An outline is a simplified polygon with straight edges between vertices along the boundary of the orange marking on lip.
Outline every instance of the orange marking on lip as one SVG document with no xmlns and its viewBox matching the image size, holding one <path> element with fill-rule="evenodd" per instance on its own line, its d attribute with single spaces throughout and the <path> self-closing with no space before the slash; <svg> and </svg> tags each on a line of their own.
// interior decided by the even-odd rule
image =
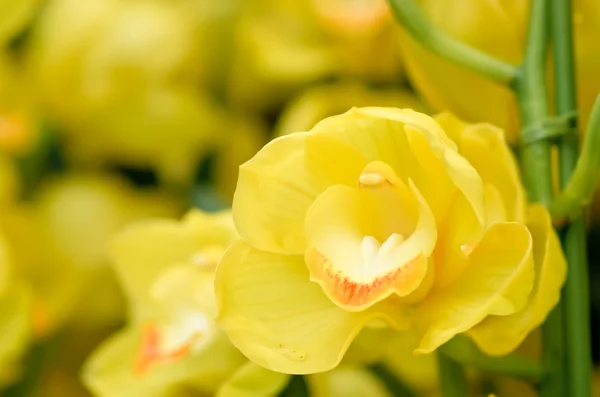
<svg viewBox="0 0 600 397">
<path fill-rule="evenodd" d="M 356 282 L 343 275 L 338 271 L 334 271 L 329 260 L 315 249 L 311 247 L 306 252 L 306 262 L 314 278 L 322 281 L 322 286 L 333 300 L 341 305 L 360 309 L 376 301 L 392 289 L 401 296 L 406 295 L 414 290 L 421 281 L 420 269 L 424 266 L 422 262 L 426 259 L 421 255 L 393 271 L 378 277 L 367 283 Z"/>
<path fill-rule="evenodd" d="M 147 373 L 151 367 L 156 364 L 175 361 L 182 358 L 188 354 L 191 347 L 196 340 L 201 336 L 201 332 L 194 332 L 185 343 L 173 350 L 168 352 L 161 352 L 160 346 L 162 337 L 159 329 L 157 325 L 153 323 L 147 323 L 142 330 L 142 338 L 140 353 L 134 367 L 134 373 L 137 375 L 143 375 Z"/>
</svg>

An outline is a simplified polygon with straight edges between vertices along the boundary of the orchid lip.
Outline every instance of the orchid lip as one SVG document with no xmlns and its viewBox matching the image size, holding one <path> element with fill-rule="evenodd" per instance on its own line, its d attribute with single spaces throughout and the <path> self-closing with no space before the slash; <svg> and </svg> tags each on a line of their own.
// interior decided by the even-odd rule
<svg viewBox="0 0 600 397">
<path fill-rule="evenodd" d="M 306 231 L 309 248 L 304 257 L 311 274 L 311 280 L 319 284 L 332 301 L 349 311 L 361 311 L 394 294 L 404 298 L 418 288 L 427 272 L 428 257 L 432 252 L 436 236 L 435 221 L 428 206 L 410 179 L 406 183 L 398 178 L 393 168 L 386 163 L 375 161 L 366 165 L 359 176 L 355 187 L 337 185 L 330 188 L 315 200 L 307 215 Z"/>
</svg>

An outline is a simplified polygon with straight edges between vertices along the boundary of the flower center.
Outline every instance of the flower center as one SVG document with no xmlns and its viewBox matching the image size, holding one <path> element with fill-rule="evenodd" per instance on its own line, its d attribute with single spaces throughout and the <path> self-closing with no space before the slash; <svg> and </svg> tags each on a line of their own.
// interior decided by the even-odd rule
<svg viewBox="0 0 600 397">
<path fill-rule="evenodd" d="M 350 310 L 362 310 L 394 293 L 400 296 L 406 296 L 418 288 L 427 271 L 427 260 L 433 249 L 437 235 L 432 213 L 413 183 L 409 180 L 408 185 L 397 177 L 393 169 L 385 163 L 374 162 L 367 165 L 359 177 L 357 187 L 333 186 L 317 198 L 307 214 L 306 223 L 306 232 L 309 248 L 305 256 L 312 280 L 320 284 L 328 296 L 339 305 Z"/>
<path fill-rule="evenodd" d="M 151 321 L 144 325 L 142 332 L 142 336 L 140 352 L 135 365 L 134 372 L 139 375 L 145 374 L 156 364 L 176 361 L 186 356 L 204 337 L 209 335 L 211 326 L 208 320 L 200 316 L 190 316 L 185 322 L 168 326 Z"/>
<path fill-rule="evenodd" d="M 199 266 L 190 260 L 190 263 L 174 266 L 157 279 L 152 288 L 152 310 L 154 317 L 143 327 L 141 347 L 134 370 L 135 374 L 144 374 L 153 366 L 159 363 L 172 362 L 183 358 L 192 352 L 197 351 L 211 341 L 215 333 L 214 317 L 216 313 L 216 305 L 213 288 L 214 280 L 214 269 Z"/>
</svg>

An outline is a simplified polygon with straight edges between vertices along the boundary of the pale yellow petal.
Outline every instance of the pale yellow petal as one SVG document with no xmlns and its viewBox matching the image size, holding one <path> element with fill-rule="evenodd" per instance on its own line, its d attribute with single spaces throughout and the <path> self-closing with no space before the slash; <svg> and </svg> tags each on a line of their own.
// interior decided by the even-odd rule
<svg viewBox="0 0 600 397">
<path fill-rule="evenodd" d="M 523 225 L 515 223 L 497 223 L 489 229 L 470 255 L 467 267 L 455 281 L 446 287 L 434 291 L 415 309 L 415 324 L 421 336 L 419 347 L 416 351 L 420 353 L 430 353 L 457 334 L 467 331 L 491 314 L 504 315 L 515 313 L 523 308 L 533 287 L 534 273 L 532 238 L 527 228 Z"/>
<path fill-rule="evenodd" d="M 508 219 L 507 212 L 502 199 L 501 195 L 496 187 L 492 185 L 488 184 L 484 188 L 484 203 L 486 215 L 486 223 L 488 227 L 495 223 L 510 221 L 515 219 Z"/>
<path fill-rule="evenodd" d="M 466 200 L 463 195 L 456 194 L 450 204 L 447 216 L 444 221 L 439 227 L 439 237 L 434 254 L 436 266 L 435 285 L 441 287 L 445 286 L 453 282 L 464 270 L 467 265 L 469 255 L 482 237 L 484 231 L 483 226 L 476 217 L 472 208 Z"/>
<path fill-rule="evenodd" d="M 412 125 L 407 125 L 406 130 L 409 140 L 415 151 L 419 152 L 418 159 L 419 157 L 421 167 L 425 168 L 441 163 L 446 174 L 472 207 L 475 214 L 480 222 L 484 223 L 483 192 L 483 186 L 481 178 L 471 164 L 453 148 L 452 149 L 447 145 L 442 144 L 440 139 L 425 132 L 426 131 L 422 126 Z M 424 155 L 428 151 L 422 139 L 426 139 L 432 153 L 437 159 L 431 164 L 425 163 L 425 159 L 431 155 Z M 438 174 L 434 181 L 439 180 L 441 175 Z M 447 193 L 442 197 L 447 199 L 449 196 Z M 422 185 L 417 185 L 420 189 Z"/>
<path fill-rule="evenodd" d="M 354 108 L 344 114 L 323 120 L 312 129 L 313 133 L 330 135 L 343 140 L 359 150 L 367 162 L 382 161 L 390 165 L 402 180 L 412 179 L 425 197 L 437 218 L 442 218 L 448 209 L 443 200 L 451 196 L 455 187 L 462 192 L 474 208 L 478 217 L 483 220 L 483 206 L 482 202 L 483 190 L 480 179 L 475 170 L 464 158 L 457 153 L 455 144 L 432 118 L 422 113 L 406 109 L 367 107 L 369 108 Z"/>
<path fill-rule="evenodd" d="M 321 121 L 311 130 L 314 134 L 334 137 L 343 141 L 360 152 L 366 163 L 381 161 L 390 165 L 401 179 L 405 182 L 418 168 L 417 160 L 408 143 L 406 135 L 403 131 L 404 123 L 400 122 L 392 122 L 388 117 L 384 117 L 380 114 L 370 114 L 364 110 L 370 108 L 353 108 L 345 113 L 327 118 Z M 408 111 L 399 110 L 408 120 L 415 120 Z M 394 108 L 380 108 L 385 112 Z"/>
<path fill-rule="evenodd" d="M 516 160 L 505 139 L 504 131 L 488 123 L 466 124 L 448 113 L 444 113 L 435 118 L 445 130 L 452 135 L 458 145 L 459 153 L 467 159 L 480 175 L 484 184 L 491 184 L 497 189 L 507 210 L 508 221 L 514 221 L 523 222 L 525 218 L 525 209 L 526 203 L 525 192 L 520 177 Z"/>
<path fill-rule="evenodd" d="M 469 331 L 469 335 L 477 344 L 482 351 L 489 355 L 506 355 L 518 347 L 529 333 L 542 323 L 550 311 L 559 301 L 561 289 L 566 277 L 566 261 L 562 252 L 559 240 L 552 226 L 551 219 L 546 209 L 539 205 L 534 205 L 529 208 L 527 225 L 533 238 L 533 250 L 535 265 L 535 284 L 525 307 L 520 311 L 514 314 L 506 316 L 490 316 Z"/>
<path fill-rule="evenodd" d="M 402 309 L 394 306 L 384 309 L 385 301 L 365 312 L 348 312 L 332 303 L 317 284 L 311 282 L 302 256 L 288 256 L 256 250 L 243 241 L 230 246 L 218 267 L 215 285 L 220 314 L 219 321 L 235 345 L 250 359 L 260 365 L 279 372 L 298 374 L 312 373 L 329 370 L 339 363 L 350 343 L 367 322 L 376 317 L 381 317 L 393 321 L 396 326 L 404 321 Z"/>
<path fill-rule="evenodd" d="M 178 222 L 173 220 L 151 220 L 137 223 L 125 229 L 114 238 L 110 245 L 110 254 L 117 274 L 129 301 L 133 321 L 137 321 L 152 313 L 153 309 L 149 308 L 151 288 L 157 276 L 172 264 L 188 262 L 199 249 L 199 244 L 195 235 L 185 228 Z"/>
<path fill-rule="evenodd" d="M 464 130 L 469 124 L 455 116 L 451 113 L 447 111 L 443 111 L 434 115 L 433 118 L 440 126 L 449 137 L 456 143 L 458 143 Z"/>
<path fill-rule="evenodd" d="M 297 254 L 303 253 L 306 247 L 304 236 L 304 218 L 307 210 L 317 196 L 328 187 L 335 184 L 353 185 L 365 164 L 358 152 L 340 140 L 308 133 L 296 133 L 276 139 L 268 144 L 252 159 L 240 167 L 239 179 L 233 202 L 233 217 L 238 231 L 243 238 L 257 248 L 274 252 Z"/>
<path fill-rule="evenodd" d="M 216 394 L 216 397 L 275 397 L 283 390 L 289 381 L 291 375 L 276 372 L 263 368 L 252 362 L 249 361 L 239 368 L 219 389 Z"/>
<path fill-rule="evenodd" d="M 230 210 L 223 210 L 211 213 L 204 212 L 196 209 L 192 209 L 183 217 L 181 223 L 187 227 L 195 233 L 197 240 L 205 247 L 221 248 L 223 252 L 231 243 L 239 238 L 237 234 Z"/>
</svg>

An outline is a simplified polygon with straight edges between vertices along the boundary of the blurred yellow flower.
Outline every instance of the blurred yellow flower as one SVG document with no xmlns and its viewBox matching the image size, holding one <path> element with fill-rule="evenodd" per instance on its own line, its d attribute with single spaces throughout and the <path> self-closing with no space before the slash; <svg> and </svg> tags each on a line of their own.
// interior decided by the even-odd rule
<svg viewBox="0 0 600 397">
<path fill-rule="evenodd" d="M 223 251 L 237 237 L 229 213 L 207 214 L 192 210 L 181 223 L 170 220 L 152 220 L 131 225 L 113 239 L 110 249 L 115 269 L 129 302 L 129 319 L 127 327 L 102 345 L 91 357 L 84 370 L 84 381 L 93 392 L 100 396 L 166 396 L 186 389 L 211 394 L 246 361 L 215 323 L 216 307 L 213 289 L 214 269 Z"/>
<path fill-rule="evenodd" d="M 344 114 L 322 120 L 310 132 L 285 135 L 265 146 L 254 158 L 242 166 L 233 205 L 233 218 L 243 241 L 232 244 L 220 262 L 215 283 L 221 323 L 234 344 L 253 361 L 270 369 L 288 373 L 322 372 L 337 366 L 354 337 L 365 325 L 381 319 L 398 330 L 414 329 L 418 335 L 417 353 L 429 353 L 459 333 L 470 331 L 481 349 L 491 354 L 505 354 L 516 348 L 528 332 L 535 328 L 557 301 L 565 273 L 565 262 L 543 208 L 533 206 L 531 212 L 535 214 L 527 228 L 525 198 L 515 162 L 500 129 L 487 124 L 468 125 L 445 113 L 435 120 L 416 111 L 390 108 L 356 108 Z M 492 326 L 497 321 L 514 323 L 514 328 L 497 347 L 486 337 L 491 333 L 504 334 L 505 329 Z"/>
<path fill-rule="evenodd" d="M 282 103 L 300 88 L 332 76 L 361 79 L 381 83 L 398 81 L 402 78 L 400 52 L 396 44 L 397 28 L 384 0 L 345 1 L 335 0 L 303 0 L 291 2 L 283 0 L 256 0 L 245 2 L 236 38 L 236 51 L 233 56 L 232 71 L 229 92 L 232 102 L 253 110 L 270 110 Z"/>
<path fill-rule="evenodd" d="M 487 121 L 504 128 L 509 141 L 514 142 L 518 134 L 519 123 L 516 99 L 509 88 L 492 82 L 446 60 L 424 49 L 404 32 L 401 36 L 401 45 L 408 75 L 418 92 L 437 110 L 449 110 L 461 117 L 474 122 Z M 419 3 L 427 16 L 437 26 L 454 37 L 502 59 L 517 64 L 523 57 L 527 30 L 530 1 L 514 0 L 499 2 L 488 0 L 466 0 L 458 9 L 453 1 L 435 0 L 424 0 Z M 575 61 L 580 124 L 585 127 L 594 100 L 600 88 L 600 80 L 597 76 L 597 71 L 600 66 L 600 51 L 595 41 L 600 31 L 600 3 L 594 1 L 574 0 L 574 17 Z M 486 98 L 474 102 L 473 98 Z"/>
<path fill-rule="evenodd" d="M 177 210 L 176 205 L 165 197 L 152 192 L 143 193 L 135 190 L 121 179 L 112 176 L 73 174 L 47 181 L 40 189 L 32 201 L 13 205 L 0 222 L 4 226 L 7 239 L 13 249 L 17 272 L 30 282 L 36 295 L 36 330 L 38 334 L 49 333 L 69 319 L 92 328 L 101 324 L 114 324 L 122 317 L 122 298 L 105 258 L 105 247 L 109 238 L 120 228 L 131 221 L 151 216 L 174 215 Z M 36 249 L 31 249 L 31 241 L 36 241 Z"/>
<path fill-rule="evenodd" d="M 203 77 L 200 43 L 196 32 L 200 30 L 195 15 L 177 3 L 150 1 L 95 0 L 82 2 L 77 0 L 58 0 L 49 3 L 35 30 L 28 51 L 31 74 L 42 103 L 63 126 L 71 156 L 86 163 L 107 159 L 129 165 L 156 167 L 167 180 L 179 182 L 191 179 L 199 157 L 204 154 L 223 130 L 222 123 L 225 115 L 207 94 L 198 89 Z"/>
</svg>

